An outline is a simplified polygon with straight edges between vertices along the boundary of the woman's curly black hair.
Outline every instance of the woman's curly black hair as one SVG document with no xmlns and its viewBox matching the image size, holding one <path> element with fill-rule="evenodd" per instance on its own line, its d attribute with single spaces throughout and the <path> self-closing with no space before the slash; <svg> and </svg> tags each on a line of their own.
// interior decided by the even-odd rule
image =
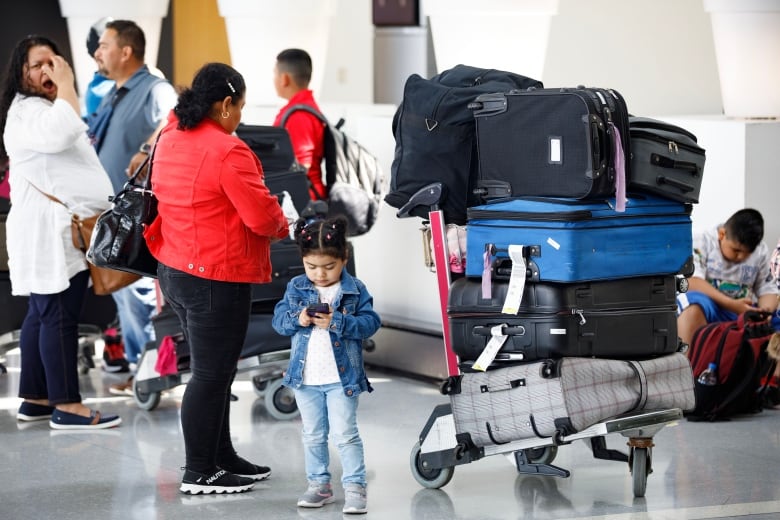
<svg viewBox="0 0 780 520">
<path fill-rule="evenodd" d="M 328 255 L 340 259 L 346 260 L 349 255 L 347 236 L 348 222 L 344 216 L 339 215 L 331 218 L 310 220 L 312 219 L 301 218 L 296 221 L 294 233 L 295 240 L 299 247 L 302 257 L 314 254 Z"/>
<path fill-rule="evenodd" d="M 179 96 L 174 112 L 179 120 L 178 129 L 190 129 L 195 127 L 209 114 L 214 104 L 230 96 L 234 105 L 245 96 L 246 86 L 243 76 L 233 68 L 223 63 L 207 63 L 195 75 L 191 88 L 184 89 Z"/>
</svg>

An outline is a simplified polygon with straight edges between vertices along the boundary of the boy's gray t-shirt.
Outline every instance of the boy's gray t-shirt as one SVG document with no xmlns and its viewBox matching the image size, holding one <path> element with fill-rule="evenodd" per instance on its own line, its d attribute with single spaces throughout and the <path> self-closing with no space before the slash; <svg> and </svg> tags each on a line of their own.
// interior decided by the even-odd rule
<svg viewBox="0 0 780 520">
<path fill-rule="evenodd" d="M 693 238 L 695 270 L 693 276 L 704 279 L 720 291 L 734 299 L 747 298 L 756 299 L 765 294 L 778 294 L 778 289 L 773 281 L 770 269 L 770 257 L 767 245 L 762 241 L 754 252 L 744 261 L 739 263 L 730 262 L 724 259 L 721 253 L 718 238 L 718 226 L 704 232 L 695 234 Z"/>
</svg>

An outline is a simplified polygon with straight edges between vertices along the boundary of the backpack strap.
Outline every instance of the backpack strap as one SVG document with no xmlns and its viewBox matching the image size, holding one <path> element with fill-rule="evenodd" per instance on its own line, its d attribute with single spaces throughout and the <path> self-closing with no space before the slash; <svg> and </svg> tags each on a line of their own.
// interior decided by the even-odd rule
<svg viewBox="0 0 780 520">
<path fill-rule="evenodd" d="M 287 121 L 292 114 L 297 111 L 302 111 L 307 112 L 317 117 L 320 121 L 326 125 L 329 125 L 329 123 L 325 116 L 313 107 L 309 105 L 303 104 L 297 104 L 291 106 L 282 116 L 280 123 L 280 127 L 286 127 Z"/>
</svg>

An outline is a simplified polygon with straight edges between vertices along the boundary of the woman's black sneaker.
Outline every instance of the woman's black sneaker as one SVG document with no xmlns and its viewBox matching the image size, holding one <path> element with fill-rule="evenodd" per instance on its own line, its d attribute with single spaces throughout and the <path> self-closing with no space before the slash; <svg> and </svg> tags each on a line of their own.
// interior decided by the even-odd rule
<svg viewBox="0 0 780 520">
<path fill-rule="evenodd" d="M 180 490 L 182 493 L 195 495 L 199 494 L 224 493 L 239 493 L 248 491 L 253 488 L 255 481 L 250 478 L 243 477 L 233 474 L 221 469 L 210 475 L 201 473 L 186 469 L 181 483 Z"/>
<path fill-rule="evenodd" d="M 236 460 L 229 464 L 219 464 L 220 467 L 225 470 L 238 476 L 252 479 L 254 481 L 261 481 L 266 479 L 271 475 L 271 470 L 269 467 L 256 465 L 238 456 Z"/>
</svg>

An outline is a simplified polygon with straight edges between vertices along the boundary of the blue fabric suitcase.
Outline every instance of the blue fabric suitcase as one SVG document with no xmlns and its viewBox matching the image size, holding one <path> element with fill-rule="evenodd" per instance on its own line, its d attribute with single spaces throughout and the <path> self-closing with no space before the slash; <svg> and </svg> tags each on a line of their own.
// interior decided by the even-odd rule
<svg viewBox="0 0 780 520">
<path fill-rule="evenodd" d="M 557 198 L 527 198 L 507 199 L 468 209 L 466 276 L 482 276 L 485 269 L 484 255 L 487 251 L 491 278 L 508 278 L 511 272 L 511 261 L 507 253 L 509 245 L 521 245 L 526 263 L 526 278 L 531 281 L 568 282 L 607 280 L 628 277 L 693 273 L 692 256 L 691 205 L 651 195 L 631 195 L 628 199 L 625 212 L 614 211 L 614 199 L 584 200 Z"/>
</svg>

